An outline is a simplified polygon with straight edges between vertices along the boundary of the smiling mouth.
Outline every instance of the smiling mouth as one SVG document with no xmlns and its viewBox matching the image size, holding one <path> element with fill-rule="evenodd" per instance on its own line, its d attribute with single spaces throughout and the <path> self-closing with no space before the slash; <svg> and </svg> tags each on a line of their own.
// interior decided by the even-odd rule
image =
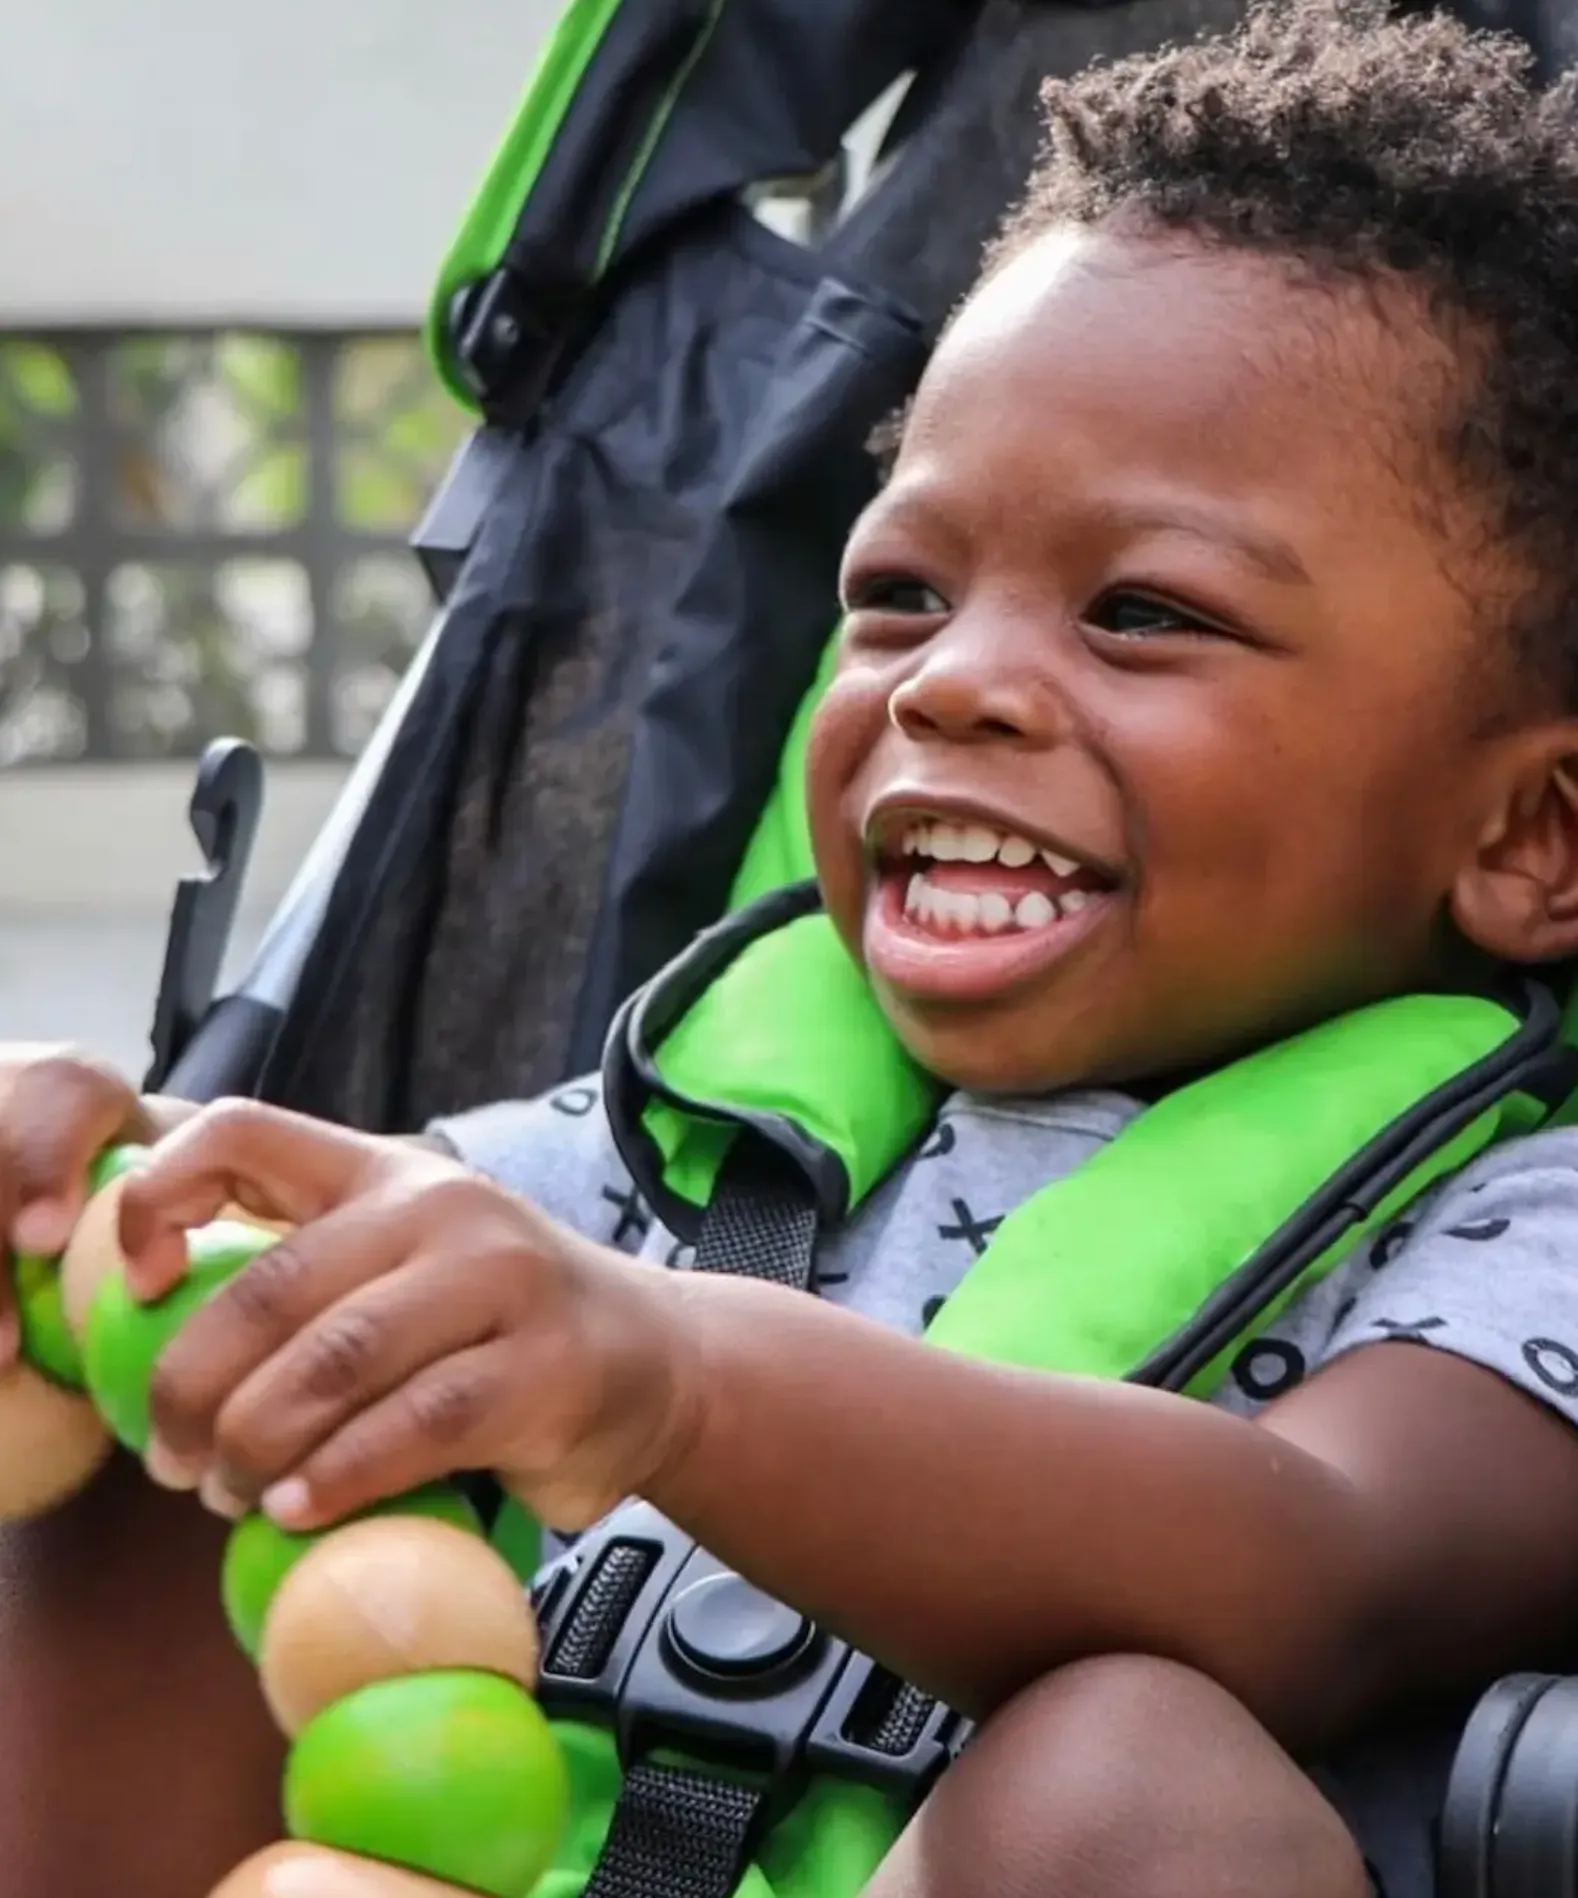
<svg viewBox="0 0 1578 1898">
<path fill-rule="evenodd" d="M 895 988 L 915 995 L 957 1000 L 983 999 L 1041 973 L 1087 935 L 1119 893 L 1115 876 L 1053 848 L 982 822 L 916 816 L 891 829 L 878 847 L 874 888 L 867 912 L 864 947 L 868 967 Z"/>
</svg>

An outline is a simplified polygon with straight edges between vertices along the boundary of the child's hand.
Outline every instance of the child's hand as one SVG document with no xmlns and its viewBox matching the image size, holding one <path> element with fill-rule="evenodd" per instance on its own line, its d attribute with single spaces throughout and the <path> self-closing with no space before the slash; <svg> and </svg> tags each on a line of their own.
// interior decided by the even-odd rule
<svg viewBox="0 0 1578 1898">
<path fill-rule="evenodd" d="M 97 1153 L 109 1143 L 151 1140 L 157 1131 L 154 1119 L 129 1084 L 111 1070 L 64 1046 L 0 1045 L 0 1369 L 14 1360 L 20 1341 L 10 1257 L 23 1252 L 52 1256 L 63 1250 L 84 1203 L 89 1168 Z"/>
<path fill-rule="evenodd" d="M 157 1366 L 150 1402 L 156 1443 L 149 1465 L 164 1480 L 202 1487 L 209 1504 L 230 1514 L 258 1502 L 288 1528 L 314 1528 L 376 1500 L 462 1469 L 493 1469 L 540 1518 L 561 1529 L 583 1528 L 644 1484 L 679 1441 L 692 1380 L 665 1278 L 565 1231 L 533 1207 L 436 1153 L 399 1141 L 358 1134 L 250 1102 L 205 1109 L 158 1146 L 124 1191 L 120 1228 L 132 1289 L 145 1298 L 164 1295 L 184 1271 L 184 1231 L 211 1220 L 228 1202 L 299 1229 L 255 1261 L 188 1321 Z"/>
</svg>

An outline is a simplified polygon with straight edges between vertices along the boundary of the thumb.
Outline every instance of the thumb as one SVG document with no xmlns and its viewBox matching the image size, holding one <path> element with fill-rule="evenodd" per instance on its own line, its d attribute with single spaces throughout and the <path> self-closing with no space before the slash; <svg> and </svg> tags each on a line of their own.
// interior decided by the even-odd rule
<svg viewBox="0 0 1578 1898">
<path fill-rule="evenodd" d="M 153 1147 L 122 1190 L 119 1237 L 130 1288 L 138 1298 L 160 1298 L 179 1282 L 186 1268 L 185 1233 L 239 1208 L 267 1224 L 297 1226 L 314 1221 L 363 1191 L 381 1158 L 381 1144 L 372 1138 L 258 1102 L 226 1101 L 197 1113 Z"/>
</svg>

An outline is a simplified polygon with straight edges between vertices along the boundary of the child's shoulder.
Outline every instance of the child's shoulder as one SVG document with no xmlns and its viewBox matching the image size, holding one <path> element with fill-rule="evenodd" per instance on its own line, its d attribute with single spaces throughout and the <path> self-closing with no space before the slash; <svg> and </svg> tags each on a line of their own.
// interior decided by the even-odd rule
<svg viewBox="0 0 1578 1898">
<path fill-rule="evenodd" d="M 1327 1278 L 1292 1304 L 1267 1333 L 1240 1353 L 1225 1400 L 1233 1408 L 1254 1408 L 1280 1395 L 1306 1375 L 1360 1348 L 1387 1342 L 1429 1346 L 1480 1363 L 1578 1423 L 1578 1131 L 1577 1127 L 1553 1129 L 1499 1146 L 1430 1191 L 1360 1243 Z"/>
<path fill-rule="evenodd" d="M 562 1223 L 600 1237 L 611 1196 L 629 1193 L 629 1178 L 612 1135 L 597 1075 L 574 1079 L 534 1099 L 498 1102 L 434 1121 L 427 1130 L 467 1165 L 537 1204 Z"/>
<path fill-rule="evenodd" d="M 1367 1253 L 1372 1270 L 1380 1271 L 1402 1256 L 1461 1260 L 1478 1281 L 1483 1248 L 1498 1247 L 1498 1260 L 1515 1254 L 1545 1261 L 1562 1280 L 1578 1284 L 1578 1126 L 1562 1126 L 1499 1144 L 1424 1195 L 1377 1236 Z"/>
</svg>

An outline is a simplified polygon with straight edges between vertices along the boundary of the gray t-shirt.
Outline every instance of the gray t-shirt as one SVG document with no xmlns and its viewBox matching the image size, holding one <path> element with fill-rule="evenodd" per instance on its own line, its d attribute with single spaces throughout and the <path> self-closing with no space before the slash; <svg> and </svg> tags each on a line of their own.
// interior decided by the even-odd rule
<svg viewBox="0 0 1578 1898">
<path fill-rule="evenodd" d="M 1271 1329 L 1240 1353 L 1214 1402 L 1247 1417 L 1341 1354 L 1370 1343 L 1405 1338 L 1445 1349 L 1490 1368 L 1544 1404 L 1578 1423 L 1578 1129 L 1545 1133 L 1496 1150 L 1421 1201 L 1287 1308 Z M 1136 1101 L 1112 1092 L 1074 1091 L 1048 1097 L 1004 1099 L 955 1094 L 948 1099 L 929 1138 L 818 1251 L 818 1283 L 824 1297 L 902 1332 L 919 1333 L 957 1285 L 1003 1216 L 1108 1144 L 1142 1110 Z M 441 1122 L 434 1128 L 463 1159 L 587 1236 L 661 1265 L 684 1270 L 692 1257 L 637 1196 L 611 1135 L 595 1079 L 571 1084 L 536 1102 L 499 1104 Z M 1316 1775 L 1355 1831 L 1384 1898 L 1431 1898 L 1434 1827 L 1457 1734 L 1445 1729 L 1395 1736 L 1352 1749 Z"/>
</svg>

